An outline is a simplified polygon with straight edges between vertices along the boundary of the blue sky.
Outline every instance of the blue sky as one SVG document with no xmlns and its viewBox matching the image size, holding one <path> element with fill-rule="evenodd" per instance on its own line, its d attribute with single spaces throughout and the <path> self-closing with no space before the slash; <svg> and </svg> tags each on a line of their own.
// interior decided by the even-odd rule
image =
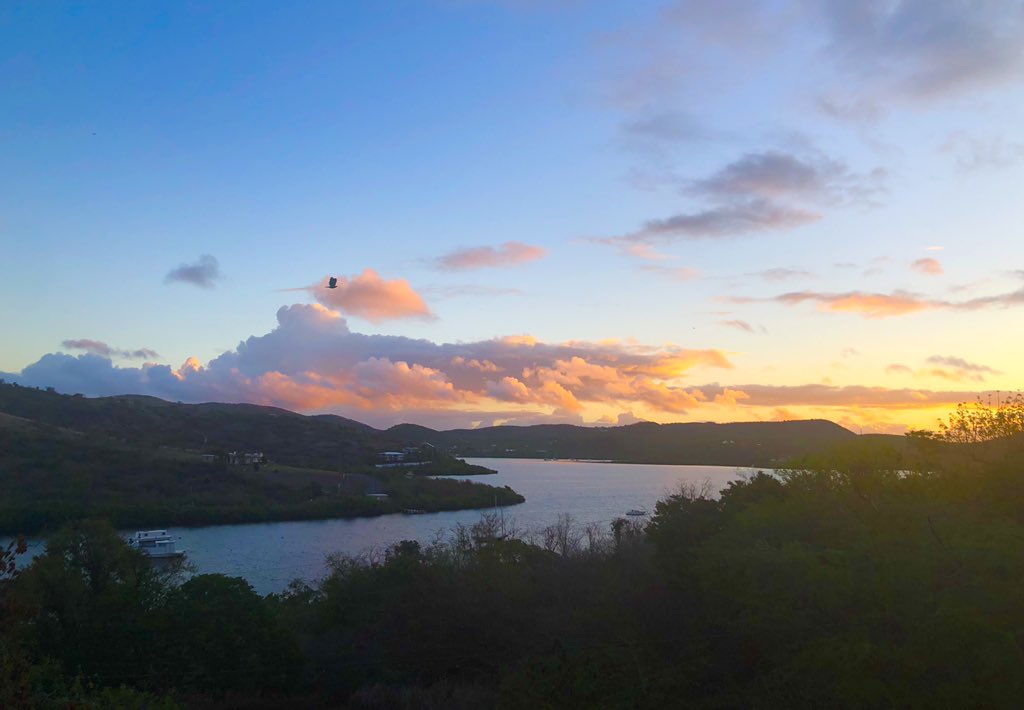
<svg viewBox="0 0 1024 710">
<path fill-rule="evenodd" d="M 380 425 L 404 420 L 463 425 L 509 421 L 737 420 L 824 416 L 852 426 L 890 431 L 933 421 L 937 412 L 982 391 L 1018 389 L 1024 341 L 1012 325 L 1020 318 L 1024 166 L 1024 10 L 1018 0 L 603 2 L 425 1 L 378 3 L 15 3 L 0 8 L 0 316 L 5 332 L 0 367 L 8 379 L 97 395 L 132 390 L 183 400 L 227 399 L 342 413 Z M 450 361 L 484 351 L 492 358 L 468 378 Z M 337 358 L 311 355 L 329 327 Z M 250 362 L 247 338 L 279 354 Z M 353 332 L 376 344 L 353 357 Z M 344 287 L 328 293 L 321 281 L 333 273 Z M 432 355 L 408 345 L 419 339 L 439 346 Z M 289 350 L 268 347 L 288 334 Z"/>
</svg>

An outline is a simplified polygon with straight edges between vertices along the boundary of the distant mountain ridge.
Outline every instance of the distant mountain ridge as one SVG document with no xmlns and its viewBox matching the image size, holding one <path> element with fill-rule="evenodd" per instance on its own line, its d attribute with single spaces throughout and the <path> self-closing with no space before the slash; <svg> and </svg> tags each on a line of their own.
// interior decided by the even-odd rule
<svg viewBox="0 0 1024 710">
<path fill-rule="evenodd" d="M 637 463 L 726 465 L 741 466 L 769 466 L 781 464 L 792 458 L 821 451 L 858 435 L 826 419 L 781 422 L 693 423 L 656 424 L 647 422 L 615 427 L 584 427 L 569 425 L 506 426 L 438 432 L 414 425 L 399 425 L 386 431 L 396 437 L 417 438 L 468 457 L 507 457 L 608 460 Z"/>
<path fill-rule="evenodd" d="M 258 450 L 282 464 L 327 468 L 375 462 L 380 451 L 425 443 L 462 457 L 499 457 L 597 459 L 637 463 L 692 464 L 769 467 L 799 456 L 821 451 L 858 435 L 828 420 L 773 422 L 638 424 L 615 427 L 588 427 L 564 424 L 495 427 L 441 431 L 414 424 L 402 424 L 383 430 L 336 415 L 304 415 L 278 408 L 258 405 L 217 403 L 183 404 L 137 395 L 90 398 L 5 384 L 0 385 L 0 413 L 63 429 L 98 435 L 137 446 L 167 446 L 196 451 Z"/>
</svg>

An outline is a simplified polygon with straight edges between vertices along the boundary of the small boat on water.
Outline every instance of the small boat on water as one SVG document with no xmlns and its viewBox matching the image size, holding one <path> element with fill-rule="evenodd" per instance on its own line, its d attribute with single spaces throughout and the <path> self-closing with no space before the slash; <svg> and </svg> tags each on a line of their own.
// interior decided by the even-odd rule
<svg viewBox="0 0 1024 710">
<path fill-rule="evenodd" d="M 422 509 L 403 509 L 401 513 L 408 515 L 417 515 L 426 514 L 429 512 Z"/>
<path fill-rule="evenodd" d="M 139 550 L 155 559 L 178 558 L 184 556 L 185 551 L 176 549 L 176 539 L 164 530 L 152 530 L 148 531 L 137 531 L 128 541 L 129 546 Z"/>
<path fill-rule="evenodd" d="M 627 516 L 647 516 L 648 514 L 647 510 L 637 509 L 631 509 L 625 512 Z"/>
</svg>

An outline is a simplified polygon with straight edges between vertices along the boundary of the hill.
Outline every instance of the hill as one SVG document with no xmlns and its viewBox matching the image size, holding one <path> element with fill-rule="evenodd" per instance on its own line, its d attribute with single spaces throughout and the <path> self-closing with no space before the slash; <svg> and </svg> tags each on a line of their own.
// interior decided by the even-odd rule
<svg viewBox="0 0 1024 710">
<path fill-rule="evenodd" d="M 148 397 L 83 398 L 0 384 L 0 532 L 31 533 L 85 517 L 103 517 L 120 527 L 190 525 L 379 515 L 411 508 L 431 511 L 489 507 L 523 502 L 523 498 L 510 489 L 419 475 L 407 477 L 402 469 L 376 469 L 371 465 L 382 446 L 396 444 L 380 432 L 339 417 L 306 417 L 282 410 L 248 405 L 179 405 Z M 229 465 L 224 457 L 204 457 L 204 453 L 237 449 L 261 449 L 271 461 L 263 465 Z M 485 469 L 440 455 L 428 466 L 413 468 L 417 473 L 490 473 Z M 367 493 L 387 493 L 387 498 L 368 497 Z"/>
<path fill-rule="evenodd" d="M 793 458 L 823 451 L 835 444 L 856 438 L 853 432 L 826 420 L 782 422 L 638 424 L 618 427 L 584 427 L 569 425 L 504 426 L 469 430 L 435 431 L 412 425 L 401 425 L 387 430 L 393 437 L 413 441 L 426 441 L 443 450 L 467 457 L 497 457 L 595 459 L 634 463 L 723 465 L 772 467 Z"/>
<path fill-rule="evenodd" d="M 260 450 L 271 460 L 286 465 L 334 470 L 354 466 L 369 466 L 379 460 L 379 452 L 430 443 L 439 451 L 463 457 L 506 457 L 594 459 L 634 463 L 689 464 L 772 467 L 795 457 L 821 452 L 837 443 L 857 437 L 853 432 L 826 420 L 771 422 L 655 424 L 647 422 L 618 427 L 588 427 L 569 425 L 501 426 L 467 430 L 439 431 L 415 424 L 402 424 L 383 431 L 336 415 L 303 415 L 279 408 L 245 404 L 181 404 L 146 396 L 88 398 L 0 384 L 0 413 L 144 448 L 172 447 L 185 451 L 221 454 L 235 450 Z"/>
</svg>

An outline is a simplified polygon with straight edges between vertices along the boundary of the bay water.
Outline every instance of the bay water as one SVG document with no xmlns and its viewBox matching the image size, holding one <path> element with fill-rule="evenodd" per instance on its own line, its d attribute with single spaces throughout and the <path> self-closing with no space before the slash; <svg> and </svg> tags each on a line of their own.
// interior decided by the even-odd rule
<svg viewBox="0 0 1024 710">
<path fill-rule="evenodd" d="M 281 592 L 296 577 L 313 583 L 327 572 L 326 557 L 336 553 L 355 555 L 377 552 L 401 540 L 415 540 L 424 545 L 449 534 L 458 524 L 469 526 L 479 521 L 483 513 L 497 512 L 504 520 L 505 527 L 523 532 L 536 531 L 556 523 L 560 515 L 567 514 L 580 526 L 595 523 L 607 529 L 615 518 L 624 517 L 628 510 L 639 509 L 653 513 L 656 502 L 679 490 L 680 484 L 702 485 L 707 480 L 713 493 L 754 470 L 716 466 L 625 464 L 581 461 L 480 458 L 466 460 L 498 471 L 497 475 L 475 476 L 473 480 L 497 486 L 509 486 L 526 497 L 526 503 L 494 510 L 468 510 L 412 515 L 395 514 L 368 518 L 322 520 L 210 526 L 189 528 L 168 528 L 196 573 L 218 573 L 245 578 L 259 594 Z M 32 539 L 30 554 L 39 554 L 45 543 Z"/>
</svg>

